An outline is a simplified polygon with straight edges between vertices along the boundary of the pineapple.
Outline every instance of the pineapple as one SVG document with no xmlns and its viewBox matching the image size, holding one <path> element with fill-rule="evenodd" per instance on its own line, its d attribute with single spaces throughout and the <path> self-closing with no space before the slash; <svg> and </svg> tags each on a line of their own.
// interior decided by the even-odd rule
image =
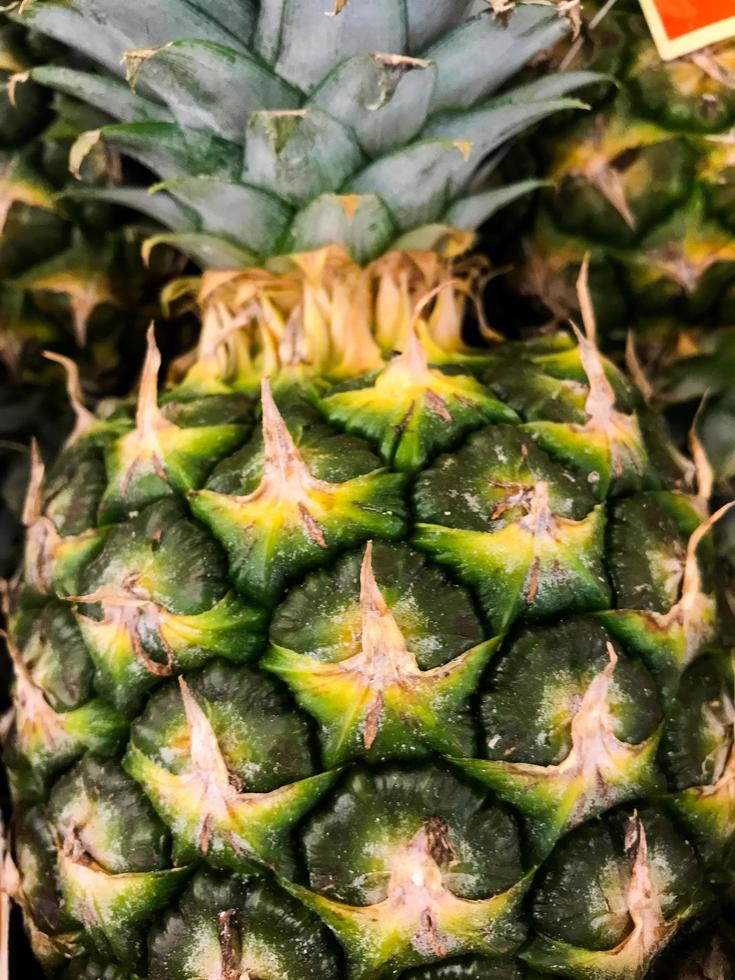
<svg viewBox="0 0 735 980">
<path fill-rule="evenodd" d="M 727 975 L 728 937 L 721 919 L 733 898 L 733 671 L 719 633 L 707 484 L 691 493 L 690 474 L 628 382 L 598 351 L 589 301 L 584 332 L 470 348 L 461 334 L 464 311 L 477 312 L 476 329 L 492 339 L 478 300 L 487 267 L 467 253 L 475 227 L 530 186 L 496 187 L 493 167 L 506 140 L 553 112 L 575 108 L 569 93 L 592 79 L 583 71 L 494 92 L 569 28 L 549 4 L 523 5 L 507 25 L 475 0 L 342 0 L 330 11 L 318 0 L 24 1 L 20 19 L 65 43 L 84 45 L 103 67 L 98 73 L 44 68 L 33 77 L 116 112 L 122 121 L 84 135 L 71 153 L 75 170 L 101 145 L 139 161 L 158 183 L 79 193 L 137 206 L 167 227 L 145 249 L 173 243 L 201 265 L 203 276 L 170 283 L 167 301 L 195 292 L 203 324 L 198 348 L 170 366 L 171 384 L 161 387 L 162 359 L 151 327 L 137 398 L 89 412 L 67 363 L 76 425 L 50 470 L 35 453 L 24 515 L 27 532 L 24 569 L 7 590 L 16 703 L 4 753 L 15 801 L 12 849 L 3 872 L 44 970 L 65 980 L 379 980 L 518 980 L 551 975 L 589 980 Z M 132 90 L 116 77 L 123 55 Z"/>
<path fill-rule="evenodd" d="M 106 250 L 99 246 L 108 229 L 105 210 L 98 206 L 74 209 L 58 195 L 69 182 L 67 159 L 70 145 L 79 133 L 110 118 L 60 93 L 52 97 L 28 77 L 38 61 L 62 62 L 75 56 L 9 20 L 3 13 L 0 28 L 0 55 L 3 72 L 0 139 L 3 154 L 0 183 L 0 273 L 4 282 L 0 298 L 2 358 L 16 369 L 23 355 L 37 352 L 39 345 L 85 345 L 90 318 L 98 307 L 119 305 L 107 266 L 112 260 L 112 236 Z M 102 176 L 104 160 L 95 160 L 95 176 Z"/>
<path fill-rule="evenodd" d="M 97 202 L 72 203 L 62 192 L 76 182 L 68 172 L 69 148 L 80 133 L 109 121 L 110 117 L 63 93 L 53 93 L 26 77 L 36 64 L 52 62 L 56 67 L 78 62 L 78 55 L 0 14 L 0 333 L 0 383 L 3 392 L 0 419 L 0 573 L 7 575 L 18 562 L 17 540 L 31 437 L 37 438 L 46 453 L 57 453 L 63 442 L 69 419 L 62 370 L 43 356 L 45 350 L 79 360 L 86 394 L 97 401 L 108 394 L 127 392 L 134 381 L 145 344 L 145 329 L 155 306 L 156 282 L 162 272 L 171 273 L 171 256 L 159 249 L 154 267 L 146 273 L 139 254 L 141 236 L 130 223 L 131 213 Z M 84 180 L 105 183 L 116 177 L 117 160 L 101 152 L 89 158 L 84 169 Z"/>
<path fill-rule="evenodd" d="M 532 144 L 537 168 L 554 186 L 544 192 L 520 249 L 511 256 L 513 289 L 531 301 L 530 321 L 557 324 L 577 313 L 575 282 L 577 267 L 586 253 L 591 253 L 591 289 L 607 347 L 621 349 L 630 330 L 634 331 L 639 356 L 647 368 L 657 395 L 667 404 L 687 403 L 692 415 L 705 391 L 712 397 L 697 419 L 700 435 L 712 460 L 719 488 L 730 494 L 735 475 L 732 438 L 727 438 L 735 412 L 732 363 L 735 356 L 735 256 L 733 208 L 735 197 L 735 42 L 727 41 L 664 64 L 659 56 L 636 0 L 619 0 L 613 5 L 591 1 L 584 4 L 585 31 L 571 47 L 566 40 L 551 53 L 551 62 L 570 68 L 592 65 L 616 78 L 616 86 L 585 91 L 595 109 L 585 117 L 576 116 L 561 130 L 552 122 Z"/>
<path fill-rule="evenodd" d="M 659 57 L 637 3 L 621 0 L 614 5 L 585 4 L 586 36 L 551 53 L 568 68 L 583 63 L 608 71 L 618 85 L 591 92 L 594 111 L 561 133 L 549 127 L 544 171 L 554 186 L 549 189 L 525 246 L 526 262 L 519 267 L 518 284 L 557 320 L 575 309 L 574 269 L 584 252 L 592 252 L 592 289 L 601 320 L 610 326 L 611 339 L 623 337 L 631 323 L 653 330 L 666 325 L 672 341 L 683 322 L 698 328 L 726 323 L 732 318 L 735 289 L 735 251 L 733 247 L 732 189 L 734 166 L 731 132 L 735 123 L 735 42 L 726 42 L 667 63 Z"/>
</svg>

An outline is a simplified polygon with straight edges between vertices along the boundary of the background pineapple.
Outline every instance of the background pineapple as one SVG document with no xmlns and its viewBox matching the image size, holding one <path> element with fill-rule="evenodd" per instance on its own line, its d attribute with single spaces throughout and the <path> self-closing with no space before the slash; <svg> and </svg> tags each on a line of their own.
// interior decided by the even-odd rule
<svg viewBox="0 0 735 980">
<path fill-rule="evenodd" d="M 111 120 L 107 115 L 62 92 L 54 93 L 25 78 L 35 64 L 53 65 L 56 71 L 80 62 L 79 55 L 0 13 L 0 369 L 2 400 L 0 407 L 0 463 L 3 472 L 0 497 L 0 573 L 8 575 L 17 564 L 20 518 L 31 436 L 36 438 L 47 455 L 55 455 L 63 442 L 70 418 L 62 369 L 42 356 L 45 349 L 72 358 L 78 363 L 86 396 L 93 404 L 108 395 L 126 393 L 133 384 L 145 345 L 145 328 L 156 307 L 157 283 L 181 266 L 181 260 L 159 249 L 151 270 L 144 270 L 139 248 L 145 230 L 132 224 L 139 216 L 102 202 L 74 202 L 63 192 L 77 183 L 68 172 L 69 150 L 80 133 Z M 120 160 L 100 151 L 85 162 L 83 179 L 103 187 L 122 179 Z"/>
<path fill-rule="evenodd" d="M 724 491 L 735 474 L 732 441 L 726 435 L 734 419 L 733 389 L 735 265 L 733 234 L 735 98 L 735 42 L 725 42 L 667 63 L 660 59 L 636 0 L 618 0 L 613 4 L 585 2 L 583 34 L 571 46 L 565 42 L 552 51 L 544 68 L 592 66 L 610 74 L 617 84 L 587 91 L 594 111 L 560 125 L 550 123 L 525 151 L 527 162 L 532 151 L 534 173 L 547 174 L 553 187 L 540 194 L 520 250 L 500 257 L 513 263 L 512 285 L 531 305 L 512 309 L 533 324 L 560 324 L 576 309 L 575 279 L 581 259 L 591 253 L 591 289 L 607 347 L 622 350 L 629 330 L 635 332 L 637 349 L 659 397 L 667 404 L 689 403 L 688 415 L 677 414 L 685 431 L 705 391 L 711 398 L 699 416 L 699 429 Z"/>
<path fill-rule="evenodd" d="M 637 2 L 620 0 L 614 4 L 584 4 L 584 33 L 573 45 L 563 44 L 550 53 L 550 62 L 566 68 L 584 63 L 609 73 L 616 83 L 589 92 L 594 111 L 574 119 L 570 127 L 546 126 L 546 139 L 534 147 L 548 158 L 540 168 L 555 185 L 544 194 L 532 235 L 526 241 L 527 264 L 519 271 L 518 284 L 560 322 L 576 307 L 574 282 L 581 255 L 592 252 L 591 287 L 602 324 L 610 327 L 612 338 L 622 342 L 631 323 L 653 331 L 658 323 L 676 344 L 677 328 L 717 326 L 730 322 L 735 265 L 732 241 L 732 130 L 735 123 L 735 45 L 729 41 L 667 63 L 660 60 Z"/>
<path fill-rule="evenodd" d="M 101 144 L 132 156 L 162 180 L 153 194 L 138 186 L 85 193 L 146 209 L 170 229 L 149 243 L 173 242 L 207 268 L 201 281 L 171 284 L 168 299 L 197 287 L 203 326 L 198 351 L 175 365 L 176 384 L 158 396 L 160 356 L 151 330 L 137 404 L 120 403 L 94 416 L 75 398 L 76 424 L 67 447 L 47 475 L 36 456 L 24 513 L 27 535 L 24 574 L 13 585 L 9 649 L 16 673 L 15 714 L 5 753 L 16 802 L 13 855 L 4 872 L 45 969 L 69 980 L 225 980 L 523 978 L 547 975 L 586 979 L 728 975 L 730 946 L 719 916 L 732 899 L 732 668 L 719 636 L 705 493 L 695 496 L 655 417 L 597 349 L 590 315 L 583 334 L 469 350 L 460 329 L 486 269 L 465 257 L 475 226 L 529 187 L 494 188 L 498 150 L 528 125 L 577 104 L 567 96 L 589 75 L 551 76 L 492 98 L 514 73 L 568 29 L 549 5 L 528 4 L 504 27 L 482 3 L 354 0 L 328 11 L 313 1 L 31 1 L 21 19 L 65 44 L 82 43 L 110 73 L 34 71 L 32 77 L 113 110 L 124 121 L 82 137 L 71 155 L 76 169 Z M 123 51 L 135 92 L 114 77 Z"/>
</svg>

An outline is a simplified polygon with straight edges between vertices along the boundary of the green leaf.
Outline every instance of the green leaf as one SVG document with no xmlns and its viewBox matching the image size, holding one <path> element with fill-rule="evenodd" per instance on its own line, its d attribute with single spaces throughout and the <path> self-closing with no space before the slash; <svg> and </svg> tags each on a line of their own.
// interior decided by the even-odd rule
<svg viewBox="0 0 735 980">
<path fill-rule="evenodd" d="M 395 227 L 389 212 L 381 200 L 373 195 L 355 197 L 324 194 L 317 198 L 298 213 L 292 224 L 289 251 L 303 251 L 314 250 L 330 244 L 339 244 L 346 248 L 357 262 L 363 263 L 380 254 L 386 250 L 395 233 Z"/>
<path fill-rule="evenodd" d="M 46 65 L 32 69 L 31 76 L 34 81 L 73 97 L 84 101 L 123 122 L 128 123 L 154 121 L 170 121 L 171 117 L 166 108 L 133 93 L 125 83 L 100 75 L 59 66 Z"/>
<path fill-rule="evenodd" d="M 443 113 L 433 118 L 422 132 L 423 138 L 468 141 L 472 143 L 471 162 L 475 167 L 489 154 L 509 139 L 550 114 L 564 109 L 585 108 L 583 103 L 564 97 L 569 93 L 593 80 L 599 80 L 601 76 L 588 72 L 579 72 L 542 80 L 520 87 L 481 106 L 470 110 Z"/>
<path fill-rule="evenodd" d="M 87 18 L 75 8 L 47 0 L 35 0 L 17 19 L 24 25 L 65 44 L 74 49 L 82 49 L 115 75 L 122 75 L 120 60 L 126 45 L 118 36 L 111 34 L 105 24 Z"/>
<path fill-rule="evenodd" d="M 452 188 L 456 175 L 467 168 L 465 149 L 455 140 L 429 140 L 416 143 L 371 164 L 351 181 L 349 188 L 350 192 L 363 195 L 374 194 L 380 197 L 389 208 L 400 230 L 404 230 L 432 222 L 444 212 L 452 200 Z"/>
<path fill-rule="evenodd" d="M 320 110 L 314 108 L 302 111 L 274 112 L 265 111 L 254 113 L 248 126 L 243 177 L 245 181 L 265 188 L 295 204 L 305 204 L 322 192 L 337 190 L 341 185 L 363 162 L 363 157 L 351 133 L 339 122 Z"/>
<path fill-rule="evenodd" d="M 126 207 L 151 217 L 168 228 L 179 231 L 188 229 L 196 230 L 198 224 L 197 217 L 166 194 L 151 194 L 146 188 L 128 187 L 100 187 L 65 191 L 62 196 L 81 201 L 87 200 L 102 201 Z"/>
<path fill-rule="evenodd" d="M 146 54 L 146 58 L 128 59 L 133 80 L 140 81 L 168 105 L 180 125 L 208 129 L 224 138 L 240 144 L 244 142 L 246 124 L 252 112 L 261 109 L 277 108 L 282 109 L 296 108 L 300 102 L 300 94 L 261 63 L 251 57 L 218 44 L 197 39 L 172 42 Z"/>
<path fill-rule="evenodd" d="M 394 149 L 407 145 L 421 129 L 427 117 L 436 78 L 436 67 L 429 62 L 392 55 L 362 54 L 349 59 L 338 66 L 313 93 L 309 101 L 353 129 L 362 148 L 369 157 L 376 158 Z"/>
<path fill-rule="evenodd" d="M 451 206 L 444 217 L 444 223 L 452 227 L 464 229 L 476 229 L 497 212 L 507 205 L 533 191 L 546 185 L 546 181 L 530 179 L 461 199 Z"/>
<path fill-rule="evenodd" d="M 413 55 L 422 52 L 429 44 L 442 37 L 455 25 L 462 21 L 476 4 L 476 0 L 433 0 L 429 3 L 424 0 L 405 0 L 408 29 L 409 50 Z"/>
<path fill-rule="evenodd" d="M 202 174 L 224 178 L 235 178 L 239 166 L 241 155 L 240 148 L 204 130 L 187 128 L 168 123 L 136 123 L 111 125 L 101 130 L 101 136 L 107 144 L 134 158 L 165 179 Z"/>
<path fill-rule="evenodd" d="M 215 21 L 232 35 L 240 40 L 245 47 L 249 48 L 252 35 L 254 31 L 258 13 L 258 0 L 188 0 L 190 6 L 206 15 L 209 19 Z"/>
<path fill-rule="evenodd" d="M 149 48 L 172 40 L 172 31 L 179 37 L 193 37 L 242 47 L 237 39 L 199 6 L 186 0 L 169 0 L 165 3 L 152 3 L 147 0 L 126 0 L 125 4 L 117 0 L 74 0 L 74 8 L 83 16 L 85 24 L 94 23 L 102 25 L 110 34 L 119 37 L 121 45 L 120 54 L 132 48 Z M 77 46 L 85 45 L 85 39 L 77 39 Z"/>
<path fill-rule="evenodd" d="M 204 268 L 219 269 L 227 269 L 247 267 L 258 264 L 259 260 L 258 256 L 235 244 L 217 236 L 198 232 L 181 232 L 183 233 L 162 234 L 148 240 L 145 244 L 145 250 L 148 255 L 158 244 L 166 244 L 178 249 L 187 255 Z"/>
<path fill-rule="evenodd" d="M 489 10 L 467 20 L 422 53 L 424 57 L 435 62 L 439 71 L 433 105 L 434 109 L 471 106 L 494 92 L 533 58 L 537 54 L 551 47 L 565 36 L 569 29 L 568 24 L 553 7 L 545 4 L 528 3 L 518 6 L 506 27 Z"/>
<path fill-rule="evenodd" d="M 422 140 L 372 163 L 350 183 L 350 190 L 359 193 L 375 193 L 385 201 L 401 230 L 437 221 L 453 201 L 467 188 L 478 168 L 489 155 L 510 139 L 547 116 L 562 109 L 579 108 L 582 104 L 574 100 L 557 97 L 562 93 L 598 77 L 586 72 L 569 74 L 565 81 L 547 79 L 522 87 L 477 109 L 438 115 L 422 131 Z"/>
<path fill-rule="evenodd" d="M 201 230 L 216 235 L 225 235 L 243 243 L 250 250 L 264 254 L 272 254 L 277 242 L 286 229 L 291 217 L 291 210 L 282 200 L 259 189 L 241 184 L 227 182 L 206 177 L 195 177 L 170 181 L 160 186 L 195 211 L 201 216 Z"/>
<path fill-rule="evenodd" d="M 273 65 L 277 59 L 280 45 L 281 27 L 281 22 L 284 12 L 284 7 L 287 0 L 261 0 L 254 46 L 256 51 L 266 62 Z"/>
<path fill-rule="evenodd" d="M 406 29 L 403 5 L 395 0 L 374 0 L 348 3 L 337 16 L 327 16 L 334 11 L 334 0 L 262 0 L 256 40 L 257 50 L 275 69 L 279 75 L 309 93 L 334 67 L 351 56 L 368 51 L 403 52 L 406 45 Z"/>
</svg>

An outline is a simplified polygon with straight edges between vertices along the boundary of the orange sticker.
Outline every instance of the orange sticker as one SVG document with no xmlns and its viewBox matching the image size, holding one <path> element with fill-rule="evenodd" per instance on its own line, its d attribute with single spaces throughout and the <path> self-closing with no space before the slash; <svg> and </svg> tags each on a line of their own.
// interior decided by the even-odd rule
<svg viewBox="0 0 735 980">
<path fill-rule="evenodd" d="M 658 49 L 663 59 L 669 60 L 697 50 L 713 43 L 735 37 L 735 0 L 641 0 L 641 4 Z"/>
</svg>

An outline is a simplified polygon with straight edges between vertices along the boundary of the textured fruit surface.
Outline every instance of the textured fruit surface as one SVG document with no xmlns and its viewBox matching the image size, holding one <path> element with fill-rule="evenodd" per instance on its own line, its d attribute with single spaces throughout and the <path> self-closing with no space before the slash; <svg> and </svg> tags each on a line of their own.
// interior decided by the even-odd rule
<svg viewBox="0 0 735 980">
<path fill-rule="evenodd" d="M 687 411 L 673 411 L 674 424 L 686 431 L 704 393 L 708 396 L 697 418 L 698 431 L 715 471 L 718 488 L 729 498 L 735 473 L 731 432 L 735 415 L 734 373 L 735 255 L 733 248 L 734 162 L 732 133 L 735 122 L 735 45 L 730 40 L 666 63 L 661 61 L 637 2 L 618 0 L 615 4 L 584 3 L 582 35 L 572 43 L 564 39 L 551 54 L 546 70 L 560 64 L 568 71 L 585 67 L 608 73 L 616 84 L 590 87 L 581 93 L 591 104 L 591 112 L 547 124 L 532 140 L 523 156 L 532 158 L 533 173 L 548 178 L 552 186 L 539 194 L 538 206 L 526 218 L 521 248 L 512 234 L 496 249 L 499 262 L 512 262 L 512 292 L 524 299 L 508 305 L 506 293 L 499 294 L 498 321 L 515 329 L 519 317 L 532 324 L 565 323 L 569 315 L 578 316 L 575 282 L 578 268 L 585 254 L 591 255 L 590 283 L 605 350 L 621 352 L 631 331 L 651 386 L 664 407 L 686 403 Z M 509 322 L 504 307 L 514 310 L 515 319 Z M 519 167 L 508 168 L 516 180 Z"/>
<path fill-rule="evenodd" d="M 140 257 L 141 229 L 132 227 L 138 215 L 103 202 L 73 202 L 66 192 L 78 183 L 68 171 L 68 152 L 80 133 L 110 121 L 111 117 L 66 94 L 52 92 L 27 78 L 28 71 L 60 70 L 79 59 L 75 53 L 11 20 L 6 10 L 0 11 L 0 390 L 0 574 L 9 575 L 18 564 L 20 519 L 30 440 L 34 436 L 47 455 L 56 454 L 65 439 L 69 418 L 63 371 L 43 356 L 47 350 L 77 361 L 83 387 L 90 401 L 127 392 L 133 384 L 145 345 L 145 328 L 158 308 L 156 294 L 162 277 L 182 267 L 182 259 L 160 250 L 146 272 Z M 99 152 L 85 162 L 83 178 L 100 189 L 123 179 L 121 159 Z"/>
<path fill-rule="evenodd" d="M 587 339 L 559 336 L 537 344 L 504 344 L 460 364 L 422 367 L 419 341 L 383 369 L 403 366 L 414 397 L 398 434 L 419 418 L 409 459 L 388 436 L 405 387 L 371 397 L 362 435 L 352 434 L 344 394 L 374 391 L 375 372 L 338 384 L 285 376 L 276 387 L 201 396 L 185 386 L 156 397 L 157 352 L 151 337 L 139 402 L 83 425 L 46 478 L 38 460 L 26 510 L 28 533 L 25 580 L 16 584 L 10 647 L 16 670 L 16 713 L 5 754 L 16 799 L 16 854 L 22 903 L 36 952 L 49 971 L 68 977 L 228 978 L 527 977 L 530 969 L 569 978 L 652 978 L 660 955 L 715 915 L 731 874 L 733 841 L 732 672 L 716 631 L 708 523 L 631 389 Z M 451 392 L 465 392 L 455 420 Z"/>
<path fill-rule="evenodd" d="M 540 169 L 553 182 L 524 247 L 527 261 L 519 267 L 518 284 L 554 317 L 563 317 L 576 306 L 574 270 L 585 251 L 592 252 L 592 285 L 598 313 L 612 337 L 623 337 L 632 324 L 650 322 L 654 341 L 669 317 L 697 328 L 730 322 L 735 265 L 732 242 L 732 184 L 734 172 L 730 134 L 735 119 L 734 46 L 728 41 L 667 63 L 661 61 L 637 5 L 621 0 L 603 15 L 601 5 L 585 4 L 585 32 L 570 52 L 566 41 L 557 52 L 573 68 L 585 63 L 614 76 L 617 85 L 588 90 L 593 111 L 567 128 L 550 127 L 535 152 L 547 155 Z"/>
<path fill-rule="evenodd" d="M 76 424 L 67 447 L 47 474 L 36 457 L 24 513 L 27 535 L 24 569 L 10 595 L 16 709 L 5 748 L 16 805 L 13 851 L 4 867 L 38 956 L 51 975 L 78 980 L 428 980 L 556 977 L 635 980 L 671 977 L 671 955 L 696 969 L 727 947 L 721 916 L 731 899 L 733 827 L 732 670 L 719 630 L 705 477 L 696 496 L 658 420 L 596 348 L 590 315 L 586 333 L 471 350 L 461 336 L 466 312 L 477 309 L 477 332 L 492 337 L 479 303 L 486 266 L 465 254 L 478 224 L 530 186 L 497 187 L 496 163 L 507 140 L 551 113 L 580 107 L 569 95 L 592 78 L 572 72 L 497 93 L 519 68 L 562 37 L 569 25 L 547 4 L 524 4 L 506 24 L 481 1 L 341 0 L 328 12 L 312 0 L 30 1 L 18 15 L 33 28 L 93 52 L 101 71 L 32 71 L 31 79 L 103 106 L 121 121 L 82 135 L 71 153 L 76 171 L 102 147 L 142 163 L 141 186 L 80 192 L 84 199 L 126 200 L 169 230 L 147 243 L 173 242 L 207 270 L 199 282 L 172 283 L 166 298 L 196 293 L 203 324 L 198 350 L 173 365 L 171 386 L 158 386 L 161 359 L 151 330 L 137 401 L 106 406 L 93 417 L 75 396 Z M 117 79 L 123 57 L 131 89 Z"/>
</svg>

